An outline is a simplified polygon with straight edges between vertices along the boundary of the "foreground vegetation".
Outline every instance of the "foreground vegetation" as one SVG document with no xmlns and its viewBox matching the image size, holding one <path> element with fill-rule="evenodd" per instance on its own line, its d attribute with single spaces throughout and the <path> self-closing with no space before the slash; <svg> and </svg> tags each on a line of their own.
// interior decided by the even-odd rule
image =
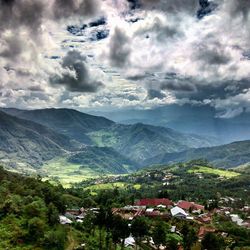
<svg viewBox="0 0 250 250">
<path fill-rule="evenodd" d="M 29 250 L 52 249 L 56 250 L 65 249 L 71 250 L 76 249 L 124 249 L 124 239 L 132 234 L 136 241 L 136 245 L 142 249 L 152 249 L 149 242 L 152 237 L 156 245 L 164 244 L 169 249 L 177 249 L 181 244 L 185 250 L 206 249 L 210 250 L 237 249 L 247 249 L 250 245 L 250 234 L 249 230 L 238 226 L 227 218 L 219 214 L 214 216 L 211 225 L 216 229 L 216 233 L 208 233 L 199 242 L 197 236 L 200 225 L 193 221 L 170 218 L 163 220 L 151 219 L 144 217 L 137 217 L 131 222 L 113 213 L 113 208 L 120 208 L 133 203 L 138 199 L 145 198 L 168 198 L 174 201 L 183 199 L 190 200 L 205 205 L 206 211 L 211 211 L 218 206 L 223 197 L 231 197 L 236 201 L 229 204 L 231 208 L 242 216 L 247 216 L 238 209 L 250 203 L 249 174 L 231 172 L 228 176 L 223 172 L 218 175 L 213 167 L 204 161 L 193 161 L 185 164 L 177 164 L 170 166 L 162 166 L 152 167 L 130 175 L 102 177 L 87 179 L 66 189 L 61 184 L 51 185 L 48 181 L 42 182 L 40 177 L 34 178 L 23 177 L 17 174 L 8 172 L 1 168 L 0 173 L 0 249 Z M 77 209 L 85 207 L 86 214 L 82 222 L 73 221 L 71 225 L 59 225 L 59 215 L 64 213 L 67 209 Z M 177 232 L 170 232 L 173 225 L 177 228 Z M 88 208 L 99 208 L 99 213 L 95 212 Z M 222 232 L 227 234 L 226 239 L 221 236 Z"/>
</svg>

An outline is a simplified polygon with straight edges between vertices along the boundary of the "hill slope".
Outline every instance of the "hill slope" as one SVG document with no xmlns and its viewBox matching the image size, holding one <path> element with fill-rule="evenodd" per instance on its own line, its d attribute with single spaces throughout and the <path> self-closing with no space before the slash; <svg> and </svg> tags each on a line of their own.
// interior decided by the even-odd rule
<svg viewBox="0 0 250 250">
<path fill-rule="evenodd" d="M 98 130 L 112 126 L 114 122 L 102 117 L 94 116 L 79 112 L 75 110 L 69 109 L 51 109 L 29 110 L 10 109 L 1 109 L 5 112 L 12 115 L 23 119 L 30 120 L 48 127 L 56 131 L 80 142 L 87 144 L 91 144 L 91 141 L 86 134 L 86 133 Z"/>
<path fill-rule="evenodd" d="M 174 130 L 161 127 L 157 127 L 139 123 L 134 125 L 120 125 L 118 124 L 113 126 L 108 129 L 104 129 L 96 132 L 89 133 L 88 136 L 92 139 L 95 144 L 99 146 L 112 147 L 122 154 L 127 156 L 136 161 L 140 164 L 144 160 L 151 157 L 155 156 L 161 153 L 168 152 L 176 152 L 185 150 L 189 148 L 195 147 L 208 146 L 214 145 L 215 142 L 212 139 L 194 135 L 183 134 L 175 131 Z"/>
<path fill-rule="evenodd" d="M 67 151 L 72 151 L 80 149 L 81 147 L 80 143 L 74 142 L 66 136 L 59 134 L 46 127 L 39 124 L 33 122 L 20 119 L 16 117 L 11 116 L 3 112 L 0 112 L 0 160 L 8 165 L 12 165 L 16 163 L 27 163 L 35 167 L 39 166 L 45 161 L 51 159 L 56 156 L 62 155 Z"/>
<path fill-rule="evenodd" d="M 184 162 L 196 159 L 206 159 L 217 167 L 228 168 L 232 168 L 250 162 L 250 140 L 246 141 L 236 142 L 229 144 L 220 146 L 212 147 L 187 150 L 182 152 L 174 153 L 169 153 L 161 154 L 148 160 L 144 161 L 144 165 L 161 164 Z"/>
<path fill-rule="evenodd" d="M 118 174 L 122 174 L 137 170 L 137 164 L 128 159 L 114 150 L 114 149 L 106 147 L 86 147 L 85 149 L 78 153 L 74 154 L 68 158 L 68 162 L 75 164 L 81 164 L 80 169 L 79 167 L 80 170 L 86 168 L 84 167 L 90 168 L 95 171 L 101 173 Z"/>
</svg>

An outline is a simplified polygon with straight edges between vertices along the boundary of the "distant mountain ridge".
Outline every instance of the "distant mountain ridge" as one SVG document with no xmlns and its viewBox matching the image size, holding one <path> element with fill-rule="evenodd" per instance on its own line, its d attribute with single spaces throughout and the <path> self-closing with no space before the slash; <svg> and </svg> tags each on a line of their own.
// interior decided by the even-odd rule
<svg viewBox="0 0 250 250">
<path fill-rule="evenodd" d="M 182 152 L 161 154 L 143 162 L 144 166 L 156 164 L 169 164 L 181 162 L 186 162 L 191 160 L 200 159 L 205 159 L 212 163 L 215 166 L 221 168 L 232 168 L 249 163 L 250 161 L 250 140 L 242 141 L 214 147 L 210 147 L 194 149 L 187 150 Z"/>
<path fill-rule="evenodd" d="M 235 141 L 250 140 L 250 112 L 243 108 L 241 113 L 234 113 L 233 111 L 223 112 L 218 111 L 214 108 L 208 105 L 188 105 L 190 104 L 180 105 L 174 104 L 146 110 L 122 110 L 106 112 L 90 112 L 95 115 L 102 115 L 116 122 L 124 124 L 133 124 L 141 122 L 145 124 L 148 124 L 156 126 L 161 126 L 171 128 L 182 133 L 188 133 L 205 136 L 204 135 L 216 137 L 221 144 L 226 144 Z"/>
<path fill-rule="evenodd" d="M 94 116 L 90 115 L 71 109 L 48 109 L 28 110 L 24 110 L 3 108 L 2 110 L 7 113 L 11 115 L 16 116 L 23 119 L 30 120 L 48 127 L 60 133 L 70 137 L 82 143 L 91 144 L 91 141 L 86 134 L 87 133 L 109 127 L 114 124 L 114 122 L 103 117 Z"/>
</svg>

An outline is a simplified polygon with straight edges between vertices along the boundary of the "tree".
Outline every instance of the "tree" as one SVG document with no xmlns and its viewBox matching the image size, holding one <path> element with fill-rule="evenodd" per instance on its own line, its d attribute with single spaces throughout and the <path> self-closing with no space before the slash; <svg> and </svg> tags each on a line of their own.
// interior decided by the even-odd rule
<svg viewBox="0 0 250 250">
<path fill-rule="evenodd" d="M 113 215 L 111 210 L 112 209 L 108 208 L 101 207 L 99 213 L 97 214 L 95 224 L 98 226 L 99 230 L 99 249 L 102 249 L 103 246 L 102 241 L 102 232 L 105 227 L 107 233 L 106 236 L 106 245 L 110 244 L 109 243 L 110 236 L 110 232 L 112 228 L 113 219 Z"/>
<path fill-rule="evenodd" d="M 186 224 L 185 223 L 181 230 L 181 232 L 183 236 L 183 245 L 185 250 L 190 250 L 192 246 L 197 240 L 198 238 L 194 229 L 190 227 Z"/>
<path fill-rule="evenodd" d="M 25 214 L 28 218 L 39 217 L 45 218 L 46 216 L 46 209 L 47 209 L 42 199 L 40 198 L 36 198 L 38 199 L 29 204 L 25 206 L 24 210 L 25 212 Z"/>
<path fill-rule="evenodd" d="M 28 221 L 28 227 L 29 239 L 32 241 L 37 241 L 44 236 L 45 228 L 46 226 L 44 221 L 39 218 L 35 217 Z"/>
<path fill-rule="evenodd" d="M 166 230 L 167 232 L 165 224 L 162 222 L 158 222 L 154 228 L 153 231 L 152 237 L 154 242 L 158 249 L 159 249 L 160 245 L 163 244 L 161 245 L 166 245 Z"/>
<path fill-rule="evenodd" d="M 129 237 L 130 232 L 129 229 L 127 221 L 122 218 L 119 216 L 114 216 L 113 218 L 112 233 L 112 237 L 113 241 L 115 244 L 121 242 L 122 242 L 122 249 L 124 249 L 124 246 L 125 238 Z"/>
<path fill-rule="evenodd" d="M 91 198 L 89 197 L 85 198 L 84 197 L 82 204 L 82 206 L 85 208 L 89 208 L 97 206 L 96 205 L 95 201 Z"/>
<path fill-rule="evenodd" d="M 52 226 L 59 222 L 59 214 L 57 209 L 53 203 L 50 203 L 48 206 L 48 211 L 47 213 L 49 226 L 50 225 Z"/>
<path fill-rule="evenodd" d="M 52 250 L 50 249 L 57 250 L 61 250 L 65 249 L 65 245 L 67 237 L 67 233 L 66 233 L 65 229 L 59 226 L 53 230 L 48 231 L 45 235 L 44 238 L 44 247 L 47 249 Z"/>
<path fill-rule="evenodd" d="M 207 250 L 220 250 L 224 249 L 224 240 L 220 237 L 213 233 L 207 233 L 204 237 L 201 243 L 202 247 L 202 249 Z"/>
<path fill-rule="evenodd" d="M 147 235 L 148 235 L 149 229 L 149 227 L 145 217 L 137 217 L 132 221 L 131 226 L 131 232 L 134 237 L 135 237 L 136 241 L 136 243 L 140 243 L 142 238 Z"/>
<path fill-rule="evenodd" d="M 178 236 L 174 234 L 167 234 L 167 241 L 166 246 L 167 244 L 168 249 L 174 250 L 178 250 L 179 248 L 179 241 L 182 241 L 180 240 L 182 239 L 178 240 Z"/>
</svg>

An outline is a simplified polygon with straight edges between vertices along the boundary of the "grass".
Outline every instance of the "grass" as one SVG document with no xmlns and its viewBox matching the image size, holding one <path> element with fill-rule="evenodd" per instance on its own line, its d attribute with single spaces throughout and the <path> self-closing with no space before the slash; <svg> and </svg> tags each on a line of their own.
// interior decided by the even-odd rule
<svg viewBox="0 0 250 250">
<path fill-rule="evenodd" d="M 99 184 L 93 185 L 86 188 L 87 189 L 91 190 L 91 192 L 94 192 L 100 190 L 119 188 L 122 189 L 127 188 L 130 184 L 131 186 L 131 184 L 123 182 L 113 182 L 115 183 L 111 183 Z M 139 184 L 134 184 L 133 187 L 137 190 L 139 190 L 141 187 L 141 185 Z"/>
<path fill-rule="evenodd" d="M 74 164 L 70 163 L 64 158 L 58 158 L 50 161 L 43 165 L 42 170 L 41 168 L 42 172 L 45 176 L 44 180 L 49 180 L 53 182 L 59 181 L 64 187 L 69 187 L 71 183 L 75 183 L 80 182 L 89 178 L 92 178 L 97 177 L 98 174 L 96 172 L 89 168 L 83 168 L 79 169 L 81 165 L 79 164 Z"/>
<path fill-rule="evenodd" d="M 140 190 L 141 188 L 141 184 L 136 184 L 133 186 L 136 190 Z"/>
<path fill-rule="evenodd" d="M 221 176 L 219 177 L 231 178 L 239 176 L 240 174 L 233 171 L 218 169 L 208 167 L 200 166 L 199 167 L 195 167 L 189 170 L 188 169 L 188 173 L 197 173 L 214 174 Z"/>
<path fill-rule="evenodd" d="M 117 183 L 112 183 L 98 184 L 87 187 L 86 189 L 91 189 L 89 190 L 94 191 L 108 189 L 121 188 L 125 188 L 126 184 L 127 183 L 119 182 L 115 182 Z"/>
</svg>

